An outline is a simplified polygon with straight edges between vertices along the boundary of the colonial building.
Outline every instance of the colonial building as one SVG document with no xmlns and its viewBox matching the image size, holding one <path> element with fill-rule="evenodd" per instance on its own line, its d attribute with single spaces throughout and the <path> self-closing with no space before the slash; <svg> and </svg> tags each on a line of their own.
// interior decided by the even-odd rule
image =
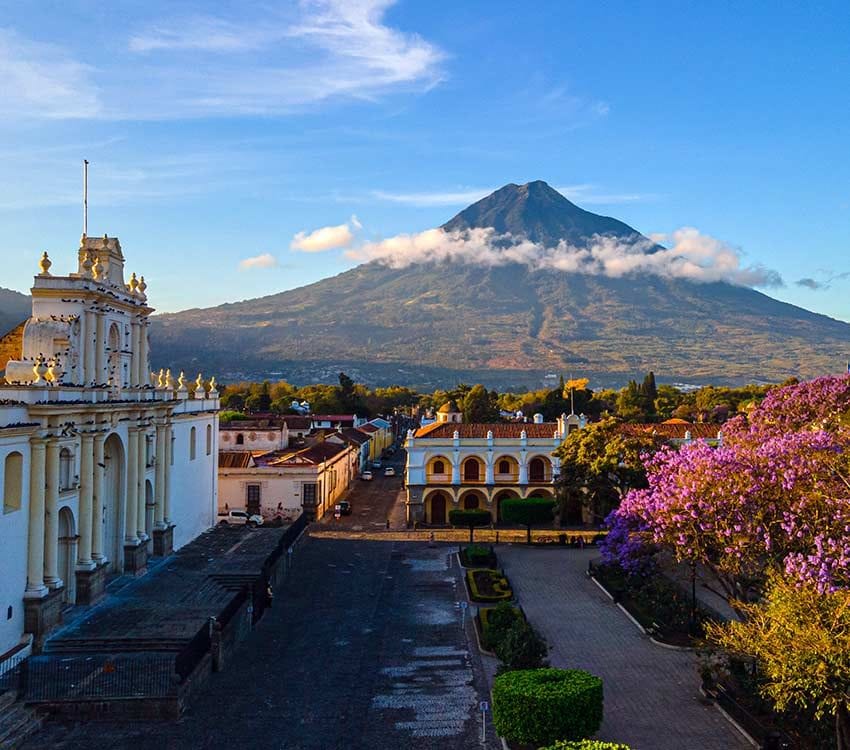
<svg viewBox="0 0 850 750">
<path fill-rule="evenodd" d="M 18 353 L 5 365 L 5 384 L 0 387 L 0 485 L 3 489 L 0 535 L 0 655 L 35 636 L 36 645 L 59 620 L 66 605 L 91 603 L 102 594 L 108 575 L 143 573 L 150 555 L 165 556 L 211 526 L 215 519 L 219 400 L 214 379 L 207 385 L 200 375 L 192 384 L 167 372 L 149 372 L 149 307 L 145 280 L 133 274 L 126 283 L 123 252 L 117 239 L 82 237 L 74 272 L 56 275 L 45 252 L 32 288 L 32 315 L 12 341 Z"/>
<path fill-rule="evenodd" d="M 262 451 L 239 450 L 222 451 L 219 460 L 218 480 L 220 509 L 244 509 L 267 517 L 279 515 L 288 520 L 292 520 L 303 512 L 312 520 L 319 520 L 343 496 L 358 473 L 360 461 L 360 444 L 337 433 L 321 436 L 306 447 L 297 449 Z"/>
<path fill-rule="evenodd" d="M 439 410 L 437 422 L 408 433 L 406 442 L 407 456 L 406 478 L 408 523 L 447 524 L 450 509 L 485 508 L 491 512 L 494 523 L 501 521 L 501 503 L 508 498 L 526 498 L 534 496 L 554 496 L 553 482 L 559 473 L 559 459 L 553 454 L 570 430 L 582 427 L 582 420 L 575 415 L 563 416 L 556 422 L 544 423 L 540 415 L 535 415 L 534 422 L 516 423 L 470 424 L 458 421 L 456 407 L 447 405 Z"/>
</svg>

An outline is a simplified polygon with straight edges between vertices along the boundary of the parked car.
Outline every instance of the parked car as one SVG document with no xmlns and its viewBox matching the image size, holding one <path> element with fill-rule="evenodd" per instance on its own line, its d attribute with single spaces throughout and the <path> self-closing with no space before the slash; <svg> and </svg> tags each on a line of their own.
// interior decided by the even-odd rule
<svg viewBox="0 0 850 750">
<path fill-rule="evenodd" d="M 396 476 L 396 472 L 394 468 L 393 467 L 389 467 L 384 470 L 384 476 L 387 477 L 394 477 Z"/>
<path fill-rule="evenodd" d="M 264 521 L 261 515 L 254 514 L 250 514 L 246 511 L 242 510 L 230 510 L 228 511 L 220 511 L 218 515 L 220 525 L 246 525 L 254 527 L 263 525 Z"/>
<path fill-rule="evenodd" d="M 372 472 L 367 470 L 367 471 L 362 472 L 360 476 L 360 479 L 366 481 L 371 481 L 373 478 Z"/>
<path fill-rule="evenodd" d="M 340 501 L 336 506 L 336 507 L 341 515 L 351 515 L 352 509 L 350 502 L 346 501 Z"/>
</svg>

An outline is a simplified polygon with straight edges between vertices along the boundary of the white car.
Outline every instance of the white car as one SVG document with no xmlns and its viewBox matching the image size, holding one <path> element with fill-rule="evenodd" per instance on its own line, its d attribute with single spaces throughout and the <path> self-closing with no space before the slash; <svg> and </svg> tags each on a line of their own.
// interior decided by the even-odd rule
<svg viewBox="0 0 850 750">
<path fill-rule="evenodd" d="M 243 510 L 231 510 L 219 513 L 219 525 L 237 525 L 260 526 L 264 523 L 262 516 L 255 514 L 250 514 Z"/>
<path fill-rule="evenodd" d="M 396 476 L 396 472 L 394 468 L 393 467 L 389 467 L 384 470 L 384 476 L 387 477 L 394 477 Z"/>
<path fill-rule="evenodd" d="M 361 480 L 367 481 L 371 481 L 373 478 L 372 472 L 367 470 L 367 471 L 362 472 L 360 476 Z"/>
</svg>

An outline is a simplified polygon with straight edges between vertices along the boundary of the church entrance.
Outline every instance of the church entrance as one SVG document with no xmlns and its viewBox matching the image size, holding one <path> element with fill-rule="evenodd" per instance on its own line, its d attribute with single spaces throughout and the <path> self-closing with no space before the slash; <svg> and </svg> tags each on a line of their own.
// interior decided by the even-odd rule
<svg viewBox="0 0 850 750">
<path fill-rule="evenodd" d="M 125 454 L 123 445 L 119 436 L 114 433 L 104 442 L 104 495 L 102 508 L 96 509 L 96 519 L 103 523 L 103 550 L 108 560 L 108 572 L 115 574 L 123 572 L 123 558 L 125 499 Z"/>
<path fill-rule="evenodd" d="M 64 507 L 59 510 L 58 519 L 58 572 L 64 583 L 63 596 L 64 603 L 71 605 L 76 602 L 76 577 L 75 572 L 77 553 L 77 539 L 73 514 L 69 508 Z"/>
</svg>

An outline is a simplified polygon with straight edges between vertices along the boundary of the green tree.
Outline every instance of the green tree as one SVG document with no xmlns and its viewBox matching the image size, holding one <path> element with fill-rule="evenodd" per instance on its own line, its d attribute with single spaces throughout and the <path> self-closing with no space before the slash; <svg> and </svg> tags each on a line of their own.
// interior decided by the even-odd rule
<svg viewBox="0 0 850 750">
<path fill-rule="evenodd" d="M 661 420 L 666 420 L 673 417 L 674 410 L 684 403 L 685 399 L 685 394 L 673 386 L 667 385 L 662 385 L 657 387 L 657 393 L 654 402 L 654 408 L 658 418 Z"/>
<path fill-rule="evenodd" d="M 762 691 L 782 710 L 790 706 L 814 707 L 816 717 L 831 715 L 835 719 L 837 750 L 850 750 L 850 589 L 822 593 L 815 582 L 799 582 L 775 573 L 770 576 L 764 599 L 756 604 L 737 603 L 744 620 L 709 624 L 707 634 L 712 641 L 728 651 L 756 659 L 766 680 Z"/>
<path fill-rule="evenodd" d="M 466 395 L 462 403 L 463 420 L 468 423 L 482 423 L 495 422 L 499 420 L 499 412 L 497 404 L 497 393 L 488 391 L 483 385 L 478 384 L 472 387 Z"/>
<path fill-rule="evenodd" d="M 661 444 L 659 438 L 640 429 L 622 423 L 614 418 L 608 418 L 571 432 L 556 452 L 561 462 L 561 470 L 559 479 L 562 519 L 567 515 L 570 505 L 580 504 L 591 511 L 595 523 L 599 523 L 614 509 L 629 490 L 645 487 L 647 482 L 643 456 L 657 451 Z"/>
<path fill-rule="evenodd" d="M 502 501 L 501 506 L 503 520 L 509 523 L 515 523 L 526 526 L 527 532 L 527 544 L 531 545 L 531 531 L 532 525 L 544 523 L 551 523 L 553 519 L 553 513 L 556 503 L 552 499 L 539 497 L 531 497 L 526 499 L 510 498 Z"/>
<path fill-rule="evenodd" d="M 469 530 L 469 543 L 473 544 L 474 529 L 477 527 L 482 527 L 490 525 L 492 521 L 489 511 L 482 509 L 458 509 L 449 511 L 449 523 L 455 527 L 467 527 Z"/>
</svg>

